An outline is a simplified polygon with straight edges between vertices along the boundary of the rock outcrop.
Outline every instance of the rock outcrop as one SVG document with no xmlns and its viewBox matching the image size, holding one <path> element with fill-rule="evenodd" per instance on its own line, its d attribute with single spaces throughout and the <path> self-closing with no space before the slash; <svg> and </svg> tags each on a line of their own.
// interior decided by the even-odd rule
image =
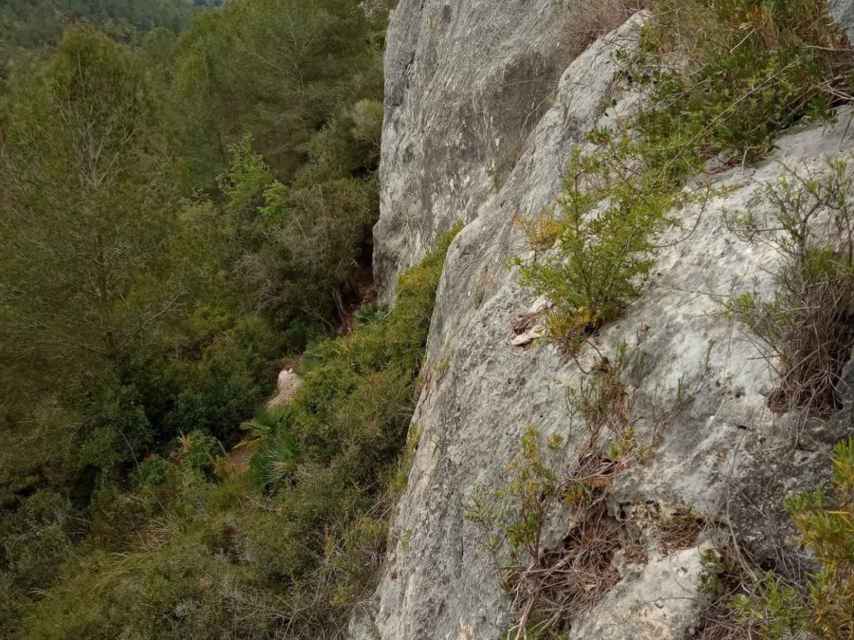
<svg viewBox="0 0 854 640">
<path fill-rule="evenodd" d="M 515 1 L 497 4 L 492 0 L 470 0 L 455 2 L 401 0 L 393 14 L 387 42 L 383 147 L 381 166 L 381 218 L 375 232 L 375 273 L 385 293 L 392 291 L 396 274 L 415 263 L 430 248 L 435 237 L 459 220 L 467 222 L 477 216 L 483 204 L 506 179 L 523 153 L 527 137 L 551 106 L 559 78 L 580 46 L 572 36 L 572 20 L 563 3 L 552 0 Z"/>
<path fill-rule="evenodd" d="M 351 635 L 355 640 L 498 640 L 510 620 L 510 605 L 490 556 L 479 545 L 480 532 L 465 516 L 474 490 L 480 486 L 499 486 L 529 424 L 568 440 L 563 454 L 570 465 L 585 428 L 566 396 L 585 374 L 546 340 L 516 338 L 537 328 L 518 319 L 535 316 L 543 304 L 520 286 L 510 258 L 530 254 L 516 217 L 536 214 L 558 195 L 566 159 L 592 128 L 612 124 L 630 111 L 638 98 L 622 88 L 614 51 L 634 45 L 644 16 L 639 14 L 574 58 L 571 43 L 561 42 L 563 4 L 549 0 L 493 1 L 400 0 L 388 38 L 386 117 L 383 141 L 381 219 L 376 230 L 376 268 L 388 298 L 399 270 L 420 259 L 441 232 L 458 220 L 467 224 L 450 249 L 432 323 L 423 389 L 413 421 L 422 433 L 408 484 L 395 517 L 388 565 L 374 599 L 352 620 Z M 700 588 L 703 551 L 733 530 L 744 540 L 784 543 L 791 534 L 781 504 L 786 493 L 811 484 L 827 467 L 828 426 L 813 431 L 796 452 L 785 448 L 787 416 L 774 416 L 767 408 L 774 372 L 740 328 L 721 314 L 720 300 L 735 290 L 770 290 L 768 270 L 779 258 L 772 250 L 742 243 L 724 228 L 722 211 L 743 207 L 760 184 L 781 176 L 781 163 L 818 165 L 822 158 L 854 150 L 847 112 L 837 124 L 803 129 L 782 137 L 774 154 L 759 166 L 734 168 L 713 178 L 720 189 L 710 203 L 673 213 L 683 224 L 663 240 L 654 275 L 642 298 L 595 339 L 600 352 L 611 355 L 624 343 L 630 354 L 624 378 L 631 389 L 639 436 L 655 443 L 650 458 L 616 478 L 609 505 L 612 516 L 622 520 L 635 508 L 688 509 L 706 522 L 706 531 L 685 547 L 667 554 L 650 543 L 642 566 L 620 565 L 620 582 L 575 623 L 584 640 L 684 638 L 696 624 L 705 598 Z M 850 421 L 837 422 L 838 431 L 850 430 Z"/>
<path fill-rule="evenodd" d="M 267 408 L 278 408 L 286 406 L 293 398 L 302 386 L 304 381 L 297 375 L 292 368 L 286 368 L 281 370 L 277 378 L 277 386 L 276 395 L 268 401 Z"/>
</svg>

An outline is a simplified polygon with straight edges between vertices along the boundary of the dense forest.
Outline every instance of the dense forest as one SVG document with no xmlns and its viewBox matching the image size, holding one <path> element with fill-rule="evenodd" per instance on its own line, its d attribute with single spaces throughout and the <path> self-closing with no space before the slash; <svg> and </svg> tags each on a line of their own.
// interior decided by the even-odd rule
<svg viewBox="0 0 854 640">
<path fill-rule="evenodd" d="M 0 385 L 0 636 L 7 638 L 197 638 L 338 637 L 353 605 L 371 588 L 385 541 L 390 500 L 397 486 L 421 356 L 443 254 L 441 248 L 403 279 L 395 309 L 355 305 L 370 295 L 371 229 L 379 210 L 376 177 L 382 116 L 382 49 L 388 6 L 347 0 L 232 0 L 224 6 L 190 0 L 14 0 L 0 5 L 0 230 Z M 305 377 L 304 387 L 288 407 L 264 410 L 285 357 Z M 249 470 L 234 452 L 256 452 Z"/>
<path fill-rule="evenodd" d="M 94 26 L 118 39 L 128 41 L 138 34 L 158 28 L 178 32 L 188 27 L 194 10 L 201 7 L 222 5 L 222 0 L 148 0 L 144 2 L 129 0 L 5 0 L 0 6 L 0 68 L 29 51 L 56 47 L 66 26 L 88 24 Z"/>
</svg>

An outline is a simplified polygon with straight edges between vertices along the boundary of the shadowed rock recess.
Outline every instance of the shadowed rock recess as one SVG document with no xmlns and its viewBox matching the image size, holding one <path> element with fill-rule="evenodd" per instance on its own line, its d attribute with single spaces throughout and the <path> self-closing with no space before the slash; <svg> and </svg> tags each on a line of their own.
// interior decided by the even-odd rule
<svg viewBox="0 0 854 640">
<path fill-rule="evenodd" d="M 517 217 L 536 215 L 558 195 L 567 159 L 593 128 L 611 125 L 630 114 L 639 99 L 622 88 L 614 51 L 635 46 L 644 16 L 638 15 L 575 58 L 561 3 L 550 0 L 449 2 L 440 0 L 401 0 L 392 17 L 386 57 L 386 105 L 381 172 L 381 219 L 375 230 L 375 264 L 385 299 L 393 298 L 392 284 L 401 270 L 419 260 L 443 231 L 459 220 L 466 225 L 450 248 L 434 312 L 421 395 L 413 420 L 422 435 L 407 486 L 395 516 L 387 566 L 376 594 L 353 618 L 349 632 L 354 640 L 498 640 L 511 623 L 511 604 L 490 556 L 478 542 L 483 535 L 465 516 L 476 487 L 501 485 L 526 429 L 534 424 L 544 436 L 560 435 L 570 443 L 563 453 L 569 466 L 585 428 L 567 400 L 567 390 L 581 381 L 580 365 L 543 339 L 515 347 L 514 319 L 543 304 L 522 287 L 510 258 L 531 255 Z M 775 151 L 758 166 L 740 167 L 715 175 L 716 194 L 705 207 L 691 206 L 672 214 L 682 225 L 663 239 L 651 281 L 625 315 L 594 339 L 600 352 L 611 355 L 624 343 L 631 354 L 624 377 L 632 395 L 638 437 L 654 443 L 650 455 L 613 481 L 608 504 L 610 515 L 621 520 L 637 509 L 689 509 L 707 524 L 700 536 L 675 552 L 647 543 L 643 562 L 617 562 L 619 583 L 573 622 L 573 637 L 588 639 L 690 638 L 704 604 L 702 553 L 734 532 L 758 555 L 779 553 L 792 533 L 781 502 L 788 493 L 813 485 L 826 472 L 828 446 L 851 427 L 845 416 L 813 430 L 799 448 L 786 447 L 793 417 L 771 414 L 767 398 L 775 383 L 774 372 L 742 329 L 721 313 L 720 300 L 736 291 L 770 290 L 770 271 L 779 257 L 771 249 L 740 242 L 724 225 L 722 212 L 744 207 L 759 186 L 782 175 L 782 164 L 820 166 L 826 158 L 854 150 L 847 111 L 833 124 L 798 129 L 778 139 Z"/>
</svg>

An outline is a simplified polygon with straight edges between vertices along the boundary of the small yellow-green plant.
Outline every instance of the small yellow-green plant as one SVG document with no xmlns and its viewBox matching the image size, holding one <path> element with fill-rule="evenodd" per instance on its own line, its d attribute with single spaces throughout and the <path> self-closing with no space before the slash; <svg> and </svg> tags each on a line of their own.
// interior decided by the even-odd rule
<svg viewBox="0 0 854 640">
<path fill-rule="evenodd" d="M 554 305 L 548 323 L 551 335 L 571 352 L 576 350 L 583 339 L 598 330 L 603 324 L 619 317 L 625 307 L 639 295 L 641 285 L 654 264 L 655 238 L 669 223 L 666 214 L 677 202 L 677 194 L 666 175 L 655 171 L 638 171 L 635 165 L 637 145 L 627 139 L 614 139 L 600 131 L 599 136 L 609 149 L 608 153 L 583 154 L 576 149 L 569 161 L 561 193 L 554 210 L 545 212 L 533 222 L 525 225 L 532 246 L 541 248 L 552 242 L 556 248 L 527 265 L 520 261 L 522 282 L 538 293 L 547 296 Z"/>
<path fill-rule="evenodd" d="M 825 640 L 850 640 L 854 635 L 854 437 L 838 444 L 834 449 L 832 491 L 828 493 L 821 490 L 797 496 L 788 501 L 787 507 L 800 533 L 803 544 L 814 553 L 822 568 L 811 581 L 808 597 L 808 627 Z"/>
</svg>

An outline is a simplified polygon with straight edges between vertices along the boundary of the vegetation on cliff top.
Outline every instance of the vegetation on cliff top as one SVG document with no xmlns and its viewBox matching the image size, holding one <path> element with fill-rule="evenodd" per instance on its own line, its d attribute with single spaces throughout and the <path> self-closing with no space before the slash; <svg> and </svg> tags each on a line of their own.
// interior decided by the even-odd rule
<svg viewBox="0 0 854 640">
<path fill-rule="evenodd" d="M 850 101 L 854 82 L 854 67 L 845 37 L 829 16 L 824 0 L 801 0 L 781 3 L 756 0 L 723 0 L 718 2 L 657 0 L 650 3 L 652 18 L 643 28 L 638 52 L 619 54 L 626 81 L 640 87 L 645 95 L 644 106 L 617 130 L 596 130 L 588 137 L 597 147 L 589 153 L 576 152 L 570 160 L 564 190 L 554 210 L 548 210 L 524 226 L 534 249 L 557 248 L 529 264 L 521 264 L 523 281 L 556 305 L 550 317 L 551 335 L 570 351 L 604 323 L 616 318 L 639 293 L 654 258 L 657 237 L 669 226 L 668 211 L 704 195 L 702 187 L 683 192 L 687 178 L 703 173 L 710 160 L 723 167 L 753 161 L 767 152 L 781 131 L 799 122 L 833 117 L 833 106 Z"/>
</svg>

